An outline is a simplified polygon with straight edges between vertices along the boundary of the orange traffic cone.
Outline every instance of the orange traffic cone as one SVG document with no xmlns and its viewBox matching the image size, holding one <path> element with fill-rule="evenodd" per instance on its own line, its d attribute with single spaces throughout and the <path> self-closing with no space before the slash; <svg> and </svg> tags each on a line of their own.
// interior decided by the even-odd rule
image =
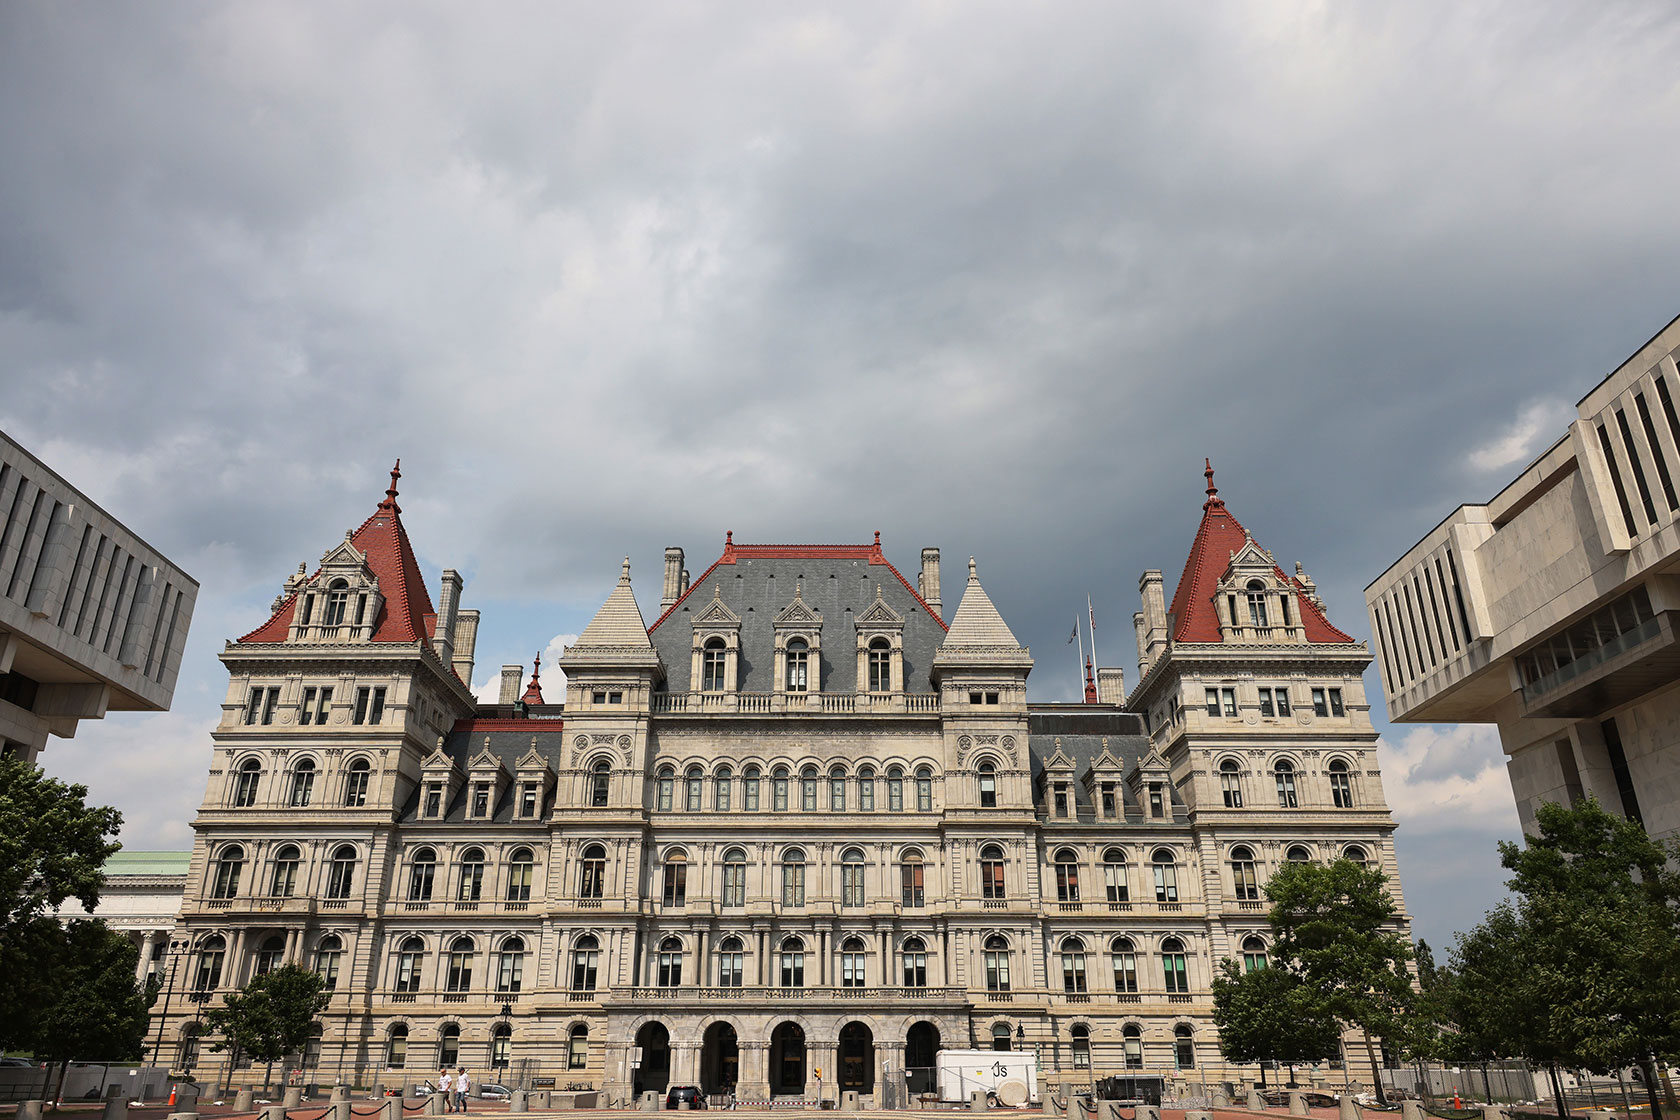
<svg viewBox="0 0 1680 1120">
<path fill-rule="evenodd" d="M 172 1084 L 167 1106 L 173 1108 L 176 1103 L 177 1087 Z"/>
</svg>

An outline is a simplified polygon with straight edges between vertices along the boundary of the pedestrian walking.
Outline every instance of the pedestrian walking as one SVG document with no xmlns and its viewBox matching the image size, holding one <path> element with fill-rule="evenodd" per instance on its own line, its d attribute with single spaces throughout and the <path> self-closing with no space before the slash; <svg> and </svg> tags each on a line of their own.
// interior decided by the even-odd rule
<svg viewBox="0 0 1680 1120">
<path fill-rule="evenodd" d="M 457 1110 L 464 1113 L 467 1109 L 467 1098 L 472 1082 L 465 1067 L 460 1067 L 455 1080 L 457 1097 Z"/>
<path fill-rule="evenodd" d="M 455 1111 L 455 1078 L 449 1069 L 446 1067 L 440 1070 L 437 1086 L 437 1091 L 442 1094 L 445 1112 Z"/>
</svg>

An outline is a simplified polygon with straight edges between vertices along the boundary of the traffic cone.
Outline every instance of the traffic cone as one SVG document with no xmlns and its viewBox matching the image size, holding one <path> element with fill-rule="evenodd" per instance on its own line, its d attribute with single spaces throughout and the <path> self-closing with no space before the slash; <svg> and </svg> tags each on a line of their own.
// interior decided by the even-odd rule
<svg viewBox="0 0 1680 1120">
<path fill-rule="evenodd" d="M 176 1103 L 177 1087 L 172 1083 L 171 1090 L 167 1104 L 167 1107 L 173 1108 Z"/>
</svg>

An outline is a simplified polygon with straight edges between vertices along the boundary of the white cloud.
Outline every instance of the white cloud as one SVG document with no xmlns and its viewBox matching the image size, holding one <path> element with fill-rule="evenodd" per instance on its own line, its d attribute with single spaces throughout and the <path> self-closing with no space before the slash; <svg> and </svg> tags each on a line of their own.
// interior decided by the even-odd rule
<svg viewBox="0 0 1680 1120">
<path fill-rule="evenodd" d="M 1464 832 L 1483 837 L 1514 838 L 1521 832 L 1496 728 L 1488 725 L 1421 725 L 1379 739 L 1378 752 L 1387 799 L 1398 824 L 1418 830 Z"/>
<path fill-rule="evenodd" d="M 546 702 L 560 704 L 564 699 L 565 675 L 559 664 L 564 647 L 575 642 L 579 635 L 575 633 L 562 633 L 551 638 L 542 651 L 541 683 Z M 498 672 L 473 688 L 476 700 L 483 704 L 496 704 L 500 695 L 500 672 L 498 667 Z M 530 663 L 523 663 L 522 682 L 529 683 Z"/>
<path fill-rule="evenodd" d="M 1547 399 L 1531 402 L 1523 407 L 1509 427 L 1497 437 L 1471 451 L 1467 459 L 1472 467 L 1480 471 L 1489 471 L 1528 462 L 1544 447 L 1562 437 L 1576 415 L 1575 409 L 1563 400 Z"/>
</svg>

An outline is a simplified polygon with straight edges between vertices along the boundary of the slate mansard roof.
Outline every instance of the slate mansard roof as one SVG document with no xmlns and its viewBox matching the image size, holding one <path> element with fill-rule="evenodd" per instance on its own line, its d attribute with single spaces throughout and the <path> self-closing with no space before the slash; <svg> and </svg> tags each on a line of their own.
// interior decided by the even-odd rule
<svg viewBox="0 0 1680 1120">
<path fill-rule="evenodd" d="M 690 679 L 694 618 L 718 597 L 741 621 L 737 688 L 743 692 L 774 692 L 774 621 L 794 599 L 796 588 L 805 604 L 822 615 L 820 690 L 839 693 L 856 691 L 856 632 L 853 620 L 871 607 L 879 591 L 882 601 L 903 619 L 903 679 L 907 693 L 933 692 L 929 677 L 934 655 L 947 634 L 944 624 L 882 553 L 877 535 L 874 545 L 738 545 L 730 538 L 721 557 L 648 630 L 666 673 L 666 688 L 671 692 L 691 691 L 697 684 Z"/>
<path fill-rule="evenodd" d="M 1121 780 L 1128 779 L 1151 748 L 1140 715 L 1104 705 L 1072 704 L 1029 706 L 1030 761 L 1035 804 L 1042 807 L 1047 799 L 1042 785 L 1046 762 L 1059 750 L 1075 765 L 1073 787 L 1077 823 L 1089 824 L 1096 820 L 1095 808 L 1086 790 L 1084 779 L 1104 750 L 1120 764 Z M 1128 800 L 1128 825 L 1150 822 L 1138 815 L 1137 806 Z M 1176 804 L 1183 805 L 1169 781 L 1165 787 Z M 1047 825 L 1075 823 L 1048 818 Z"/>
</svg>

